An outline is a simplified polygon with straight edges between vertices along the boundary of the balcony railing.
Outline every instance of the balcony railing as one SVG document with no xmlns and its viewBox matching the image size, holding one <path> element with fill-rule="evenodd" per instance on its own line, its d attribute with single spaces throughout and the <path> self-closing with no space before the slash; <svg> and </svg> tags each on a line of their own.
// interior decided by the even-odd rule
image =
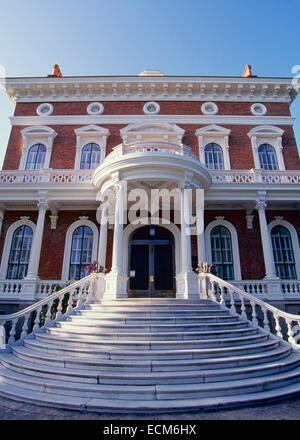
<svg viewBox="0 0 300 440">
<path fill-rule="evenodd" d="M 30 184 L 41 183 L 52 183 L 56 184 L 75 183 L 91 183 L 94 170 L 62 170 L 44 169 L 34 171 L 20 170 L 14 170 L 0 171 L 0 184 L 21 184 L 26 183 Z"/>
<path fill-rule="evenodd" d="M 300 171 L 295 170 L 287 171 L 269 171 L 258 169 L 252 169 L 250 170 L 211 170 L 212 179 L 213 183 L 257 183 L 280 184 L 294 184 L 300 183 Z"/>
<path fill-rule="evenodd" d="M 91 184 L 94 170 L 84 170 L 62 169 L 58 170 L 48 169 L 34 171 L 20 170 L 10 170 L 0 171 L 0 184 L 36 184 L 40 183 L 61 184 L 83 184 L 81 183 Z M 300 171 L 295 170 L 281 171 L 270 171 L 255 169 L 249 170 L 210 170 L 212 177 L 212 183 L 230 184 L 235 183 L 243 184 L 256 183 L 279 184 L 300 184 Z M 117 146 L 105 160 L 113 160 L 125 154 L 144 152 L 161 152 L 174 154 L 191 158 L 195 160 L 199 160 L 189 147 L 183 146 L 181 147 L 169 144 L 169 148 L 164 144 L 142 144 L 140 143 L 135 145 Z"/>
<path fill-rule="evenodd" d="M 198 156 L 194 153 L 193 153 L 191 148 L 185 145 L 179 143 L 159 142 L 140 141 L 128 144 L 125 143 L 121 144 L 114 148 L 112 153 L 107 156 L 107 160 L 111 160 L 120 157 L 124 155 L 136 153 L 168 153 L 191 158 L 195 160 L 199 160 Z"/>
</svg>

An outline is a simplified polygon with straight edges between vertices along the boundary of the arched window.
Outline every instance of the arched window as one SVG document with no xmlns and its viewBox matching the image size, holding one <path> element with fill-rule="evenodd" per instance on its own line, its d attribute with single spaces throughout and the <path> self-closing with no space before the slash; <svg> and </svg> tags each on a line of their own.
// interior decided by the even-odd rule
<svg viewBox="0 0 300 440">
<path fill-rule="evenodd" d="M 205 146 L 205 163 L 207 168 L 210 169 L 215 170 L 219 170 L 224 169 L 223 156 L 222 148 L 217 144 L 213 143 L 211 143 Z"/>
<path fill-rule="evenodd" d="M 234 271 L 233 258 L 231 236 L 230 231 L 225 227 L 220 225 L 214 227 L 211 231 L 210 237 L 211 241 L 211 247 L 212 263 L 216 265 L 216 275 L 221 278 L 225 280 L 234 280 Z"/>
<path fill-rule="evenodd" d="M 25 169 L 28 170 L 38 170 L 44 167 L 45 160 L 46 154 L 46 147 L 42 144 L 34 144 L 30 149 L 28 153 L 26 165 Z"/>
<path fill-rule="evenodd" d="M 94 143 L 90 143 L 83 147 L 81 157 L 80 169 L 96 169 L 98 166 L 100 162 L 101 151 L 99 146 L 98 145 Z"/>
<path fill-rule="evenodd" d="M 274 226 L 271 231 L 271 236 L 275 263 L 277 276 L 282 279 L 295 279 L 297 278 L 295 266 L 295 261 L 292 243 L 290 233 L 287 228 L 280 225 Z"/>
<path fill-rule="evenodd" d="M 278 170 L 278 165 L 277 161 L 276 152 L 274 148 L 271 145 L 267 144 L 263 144 L 259 146 L 258 151 L 260 163 L 261 168 L 267 170 Z"/>
<path fill-rule="evenodd" d="M 72 239 L 71 251 L 70 262 L 69 279 L 77 280 L 82 278 L 86 276 L 85 267 L 90 264 L 92 259 L 93 241 L 93 232 L 91 228 L 87 226 L 81 226 L 76 229 L 73 234 Z"/>
<path fill-rule="evenodd" d="M 10 252 L 8 263 L 7 275 L 7 279 L 23 279 L 27 274 L 28 267 L 31 247 L 33 235 L 33 230 L 28 226 L 24 225 L 15 230 L 13 235 Z"/>
</svg>

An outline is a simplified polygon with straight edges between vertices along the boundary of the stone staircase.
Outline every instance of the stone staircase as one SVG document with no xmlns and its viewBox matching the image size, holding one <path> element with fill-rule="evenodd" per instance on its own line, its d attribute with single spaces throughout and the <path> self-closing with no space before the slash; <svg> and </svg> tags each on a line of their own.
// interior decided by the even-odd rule
<svg viewBox="0 0 300 440">
<path fill-rule="evenodd" d="M 0 354 L 0 395 L 16 400 L 41 405 L 89 411 L 125 413 L 161 413 L 257 404 L 295 395 L 300 392 L 300 354 L 288 343 L 264 331 L 210 300 L 142 299 L 126 299 L 91 303 L 64 320 L 53 321 L 54 326 L 25 339 L 23 345 L 14 345 L 11 353 Z"/>
</svg>

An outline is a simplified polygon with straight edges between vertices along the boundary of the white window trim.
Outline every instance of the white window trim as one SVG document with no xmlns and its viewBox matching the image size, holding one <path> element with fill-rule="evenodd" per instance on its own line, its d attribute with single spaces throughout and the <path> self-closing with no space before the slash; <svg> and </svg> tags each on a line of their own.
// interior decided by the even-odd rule
<svg viewBox="0 0 300 440">
<path fill-rule="evenodd" d="M 218 108 L 217 104 L 216 104 L 213 102 L 206 102 L 202 104 L 201 109 L 202 113 L 204 113 L 206 115 L 215 115 L 217 114 L 219 109 Z M 207 110 L 208 105 L 209 106 L 212 107 L 212 111 Z"/>
<path fill-rule="evenodd" d="M 32 127 L 27 127 L 21 131 L 23 137 L 22 154 L 19 169 L 21 170 L 25 170 L 29 151 L 31 147 L 37 144 L 43 144 L 46 148 L 46 154 L 43 169 L 47 169 L 49 168 L 52 150 L 54 139 L 57 134 L 52 128 L 45 126 L 30 126 Z"/>
<path fill-rule="evenodd" d="M 5 239 L 1 264 L 0 269 L 0 279 L 2 280 L 6 280 L 6 279 L 9 257 L 11 249 L 12 241 L 14 233 L 19 227 L 23 226 L 27 226 L 31 228 L 33 232 L 33 241 L 34 239 L 35 231 L 36 227 L 35 223 L 28 219 L 21 219 L 11 224 L 7 231 Z"/>
<path fill-rule="evenodd" d="M 99 165 L 104 161 L 106 154 L 107 137 L 109 136 L 109 130 L 95 125 L 89 125 L 75 130 L 76 138 L 76 151 L 74 169 L 78 170 L 80 169 L 82 150 L 87 144 L 94 143 L 98 145 L 100 149 L 100 160 Z"/>
<path fill-rule="evenodd" d="M 93 233 L 92 259 L 92 261 L 97 261 L 98 237 L 99 235 L 97 226 L 91 221 L 87 219 L 81 219 L 71 224 L 67 231 L 66 235 L 64 252 L 64 256 L 62 270 L 62 274 L 61 279 L 66 282 L 69 278 L 70 260 L 72 243 L 72 239 L 74 231 L 79 227 L 84 226 L 90 227 L 92 229 Z"/>
<path fill-rule="evenodd" d="M 225 170 L 230 170 L 231 168 L 230 164 L 229 147 L 229 140 L 230 130 L 223 127 L 219 126 L 213 124 L 202 128 L 197 129 L 195 133 L 198 138 L 199 151 L 199 155 L 200 161 L 205 165 L 205 146 L 211 143 L 215 143 L 221 147 L 223 154 L 223 161 Z"/>
<path fill-rule="evenodd" d="M 231 236 L 232 250 L 233 254 L 234 276 L 235 281 L 241 281 L 241 270 L 239 250 L 238 237 L 237 232 L 234 226 L 229 222 L 221 218 L 213 221 L 206 227 L 205 234 L 205 239 L 207 255 L 208 263 L 212 265 L 212 257 L 211 244 L 210 235 L 213 228 L 217 226 L 223 226 L 227 228 L 230 232 Z"/>
<path fill-rule="evenodd" d="M 276 226 L 280 225 L 284 227 L 289 231 L 291 238 L 292 245 L 295 261 L 295 267 L 297 278 L 298 279 L 300 279 L 300 255 L 299 240 L 297 232 L 293 225 L 287 221 L 282 219 L 275 219 L 268 224 L 268 228 L 269 232 L 270 240 L 272 243 L 271 234 L 271 230 Z M 274 259 L 274 255 L 273 253 L 273 257 Z M 274 263 L 275 265 L 275 260 Z"/>
<path fill-rule="evenodd" d="M 39 116 L 49 116 L 53 113 L 54 109 L 53 105 L 50 103 L 43 103 L 38 106 L 36 111 Z M 46 106 L 48 107 L 48 111 L 44 112 L 41 110 Z"/>
<path fill-rule="evenodd" d="M 251 108 L 251 113 L 256 116 L 263 116 L 267 113 L 267 109 L 265 105 L 261 103 L 255 103 L 251 105 L 250 110 Z M 259 112 L 257 112 L 256 109 L 258 107 L 262 110 Z"/>
<path fill-rule="evenodd" d="M 259 146 L 263 144 L 267 144 L 271 145 L 274 149 L 276 153 L 278 168 L 281 171 L 285 171 L 285 166 L 282 151 L 282 136 L 284 132 L 283 130 L 274 126 L 264 125 L 262 126 L 258 126 L 252 129 L 248 133 L 248 135 L 251 140 L 255 166 L 256 169 L 261 169 L 258 150 Z"/>
</svg>

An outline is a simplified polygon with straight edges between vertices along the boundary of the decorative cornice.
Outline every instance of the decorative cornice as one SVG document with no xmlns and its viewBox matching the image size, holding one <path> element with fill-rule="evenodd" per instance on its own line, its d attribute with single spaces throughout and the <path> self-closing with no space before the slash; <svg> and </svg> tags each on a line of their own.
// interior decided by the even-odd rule
<svg viewBox="0 0 300 440">
<path fill-rule="evenodd" d="M 117 77 L 67 77 L 57 78 L 53 77 L 47 78 L 6 78 L 6 90 L 9 97 L 13 102 L 82 101 L 138 101 L 148 100 L 171 101 L 228 101 L 269 102 L 291 102 L 297 94 L 293 87 L 291 78 L 261 78 L 221 77 L 183 77 L 161 76 L 151 77 L 131 76 Z"/>
</svg>

